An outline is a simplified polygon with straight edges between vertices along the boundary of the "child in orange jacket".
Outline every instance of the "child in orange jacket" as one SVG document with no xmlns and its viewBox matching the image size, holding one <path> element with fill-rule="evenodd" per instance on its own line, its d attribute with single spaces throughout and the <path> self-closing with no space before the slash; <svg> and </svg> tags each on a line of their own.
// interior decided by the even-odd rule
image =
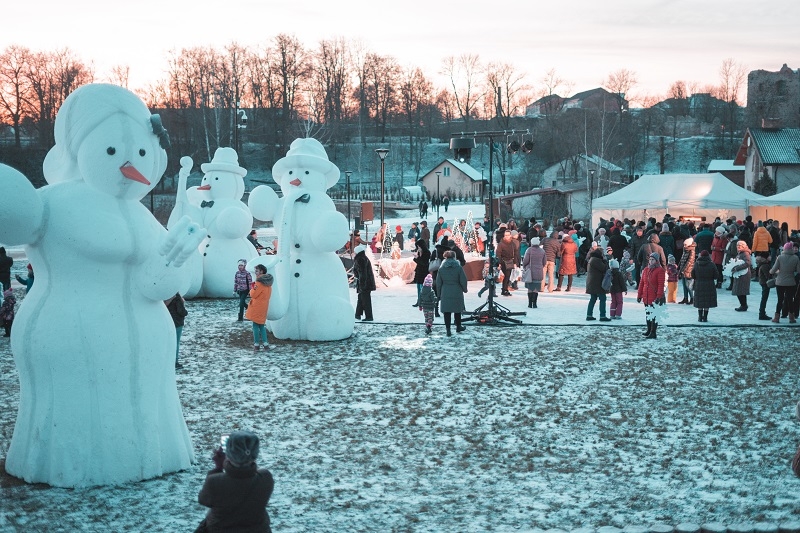
<svg viewBox="0 0 800 533">
<path fill-rule="evenodd" d="M 254 341 L 254 352 L 259 352 L 259 342 L 262 350 L 272 349 L 268 342 L 265 324 L 266 322 L 273 281 L 272 275 L 268 274 L 265 266 L 260 264 L 255 266 L 256 281 L 252 285 L 250 292 L 251 300 L 246 313 L 246 318 L 252 322 Z"/>
</svg>

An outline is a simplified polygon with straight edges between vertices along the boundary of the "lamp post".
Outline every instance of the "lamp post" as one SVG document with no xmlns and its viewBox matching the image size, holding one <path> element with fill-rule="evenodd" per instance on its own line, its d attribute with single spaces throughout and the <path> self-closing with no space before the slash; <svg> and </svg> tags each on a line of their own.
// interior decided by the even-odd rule
<svg viewBox="0 0 800 533">
<path fill-rule="evenodd" d="M 591 220 L 593 206 L 594 186 L 595 169 L 589 170 L 590 178 L 589 199 L 589 203 L 590 213 L 589 215 Z"/>
<path fill-rule="evenodd" d="M 350 177 L 353 171 L 345 171 L 346 181 L 347 206 L 347 210 L 348 214 L 347 217 L 348 223 L 348 227 L 350 227 L 351 215 L 351 205 L 350 182 Z"/>
<path fill-rule="evenodd" d="M 440 189 L 440 181 L 441 171 L 436 171 L 435 173 L 437 177 L 437 197 L 436 202 L 437 218 L 439 217 L 439 213 L 441 200 Z"/>
<path fill-rule="evenodd" d="M 385 191 L 385 159 L 390 150 L 384 148 L 380 148 L 375 150 L 375 151 L 380 159 L 381 167 L 381 186 L 380 209 L 380 219 L 381 229 L 384 225 L 384 213 Z"/>
</svg>

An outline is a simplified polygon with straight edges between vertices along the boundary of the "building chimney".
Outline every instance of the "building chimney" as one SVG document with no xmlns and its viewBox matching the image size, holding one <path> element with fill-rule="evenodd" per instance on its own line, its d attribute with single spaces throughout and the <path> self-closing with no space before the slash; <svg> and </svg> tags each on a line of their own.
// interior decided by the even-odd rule
<svg viewBox="0 0 800 533">
<path fill-rule="evenodd" d="M 762 118 L 762 128 L 767 129 L 778 129 L 782 128 L 782 118 Z"/>
</svg>

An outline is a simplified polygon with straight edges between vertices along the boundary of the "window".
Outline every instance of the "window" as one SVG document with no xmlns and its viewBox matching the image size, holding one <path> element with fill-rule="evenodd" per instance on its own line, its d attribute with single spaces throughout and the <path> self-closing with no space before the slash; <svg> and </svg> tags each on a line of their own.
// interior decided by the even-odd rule
<svg viewBox="0 0 800 533">
<path fill-rule="evenodd" d="M 443 168 L 443 176 L 448 177 L 450 176 L 450 167 L 446 166 L 444 167 Z"/>
</svg>

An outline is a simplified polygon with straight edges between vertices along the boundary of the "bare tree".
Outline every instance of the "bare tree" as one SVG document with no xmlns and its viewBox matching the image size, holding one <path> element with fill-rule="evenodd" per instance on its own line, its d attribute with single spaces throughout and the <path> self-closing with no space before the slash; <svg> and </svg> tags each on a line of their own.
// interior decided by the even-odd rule
<svg viewBox="0 0 800 533">
<path fill-rule="evenodd" d="M 115 84 L 125 88 L 128 88 L 130 73 L 130 65 L 117 65 L 112 67 L 108 77 L 108 81 L 113 84 Z"/>
<path fill-rule="evenodd" d="M 478 55 L 464 54 L 457 58 L 450 56 L 443 60 L 442 73 L 448 77 L 455 107 L 459 117 L 464 123 L 465 128 L 469 127 L 470 120 L 476 116 L 477 106 L 484 92 L 480 86 L 480 76 L 482 69 Z"/>
<path fill-rule="evenodd" d="M 30 108 L 29 95 L 29 82 L 25 74 L 31 54 L 30 50 L 24 47 L 11 45 L 0 56 L 0 119 L 4 123 L 10 123 L 14 131 L 14 143 L 18 149 L 21 145 L 21 134 L 20 127 L 22 119 Z"/>
<path fill-rule="evenodd" d="M 723 135 L 728 132 L 730 145 L 734 143 L 734 135 L 735 131 L 739 125 L 738 117 L 739 109 L 738 98 L 739 100 L 739 92 L 747 78 L 747 70 L 745 66 L 737 62 L 732 58 L 728 58 L 723 61 L 719 71 L 720 81 L 718 97 L 726 103 L 722 119 Z"/>
<path fill-rule="evenodd" d="M 409 68 L 403 74 L 403 79 L 400 86 L 401 103 L 402 111 L 405 116 L 408 127 L 409 153 L 409 161 L 413 164 L 418 177 L 421 162 L 421 147 L 415 147 L 415 138 L 418 138 L 423 122 L 424 113 L 432 103 L 433 93 L 433 85 L 419 68 Z"/>
<path fill-rule="evenodd" d="M 319 47 L 314 57 L 314 64 L 311 75 L 311 90 L 318 104 L 319 112 L 318 121 L 325 122 L 334 140 L 338 140 L 340 136 L 340 127 L 345 118 L 349 93 L 349 56 L 347 42 L 342 38 L 320 41 Z"/>
<path fill-rule="evenodd" d="M 368 54 L 365 66 L 367 77 L 367 95 L 371 113 L 376 126 L 376 130 L 380 132 L 381 142 L 385 142 L 387 124 L 390 114 L 396 111 L 398 104 L 397 92 L 401 74 L 401 70 L 394 57 L 382 56 L 375 54 Z"/>
<path fill-rule="evenodd" d="M 622 111 L 625 105 L 625 100 L 631 90 L 638 82 L 637 77 L 635 72 L 625 69 L 620 69 L 608 75 L 605 84 L 609 91 L 617 96 L 618 111 Z"/>
</svg>

